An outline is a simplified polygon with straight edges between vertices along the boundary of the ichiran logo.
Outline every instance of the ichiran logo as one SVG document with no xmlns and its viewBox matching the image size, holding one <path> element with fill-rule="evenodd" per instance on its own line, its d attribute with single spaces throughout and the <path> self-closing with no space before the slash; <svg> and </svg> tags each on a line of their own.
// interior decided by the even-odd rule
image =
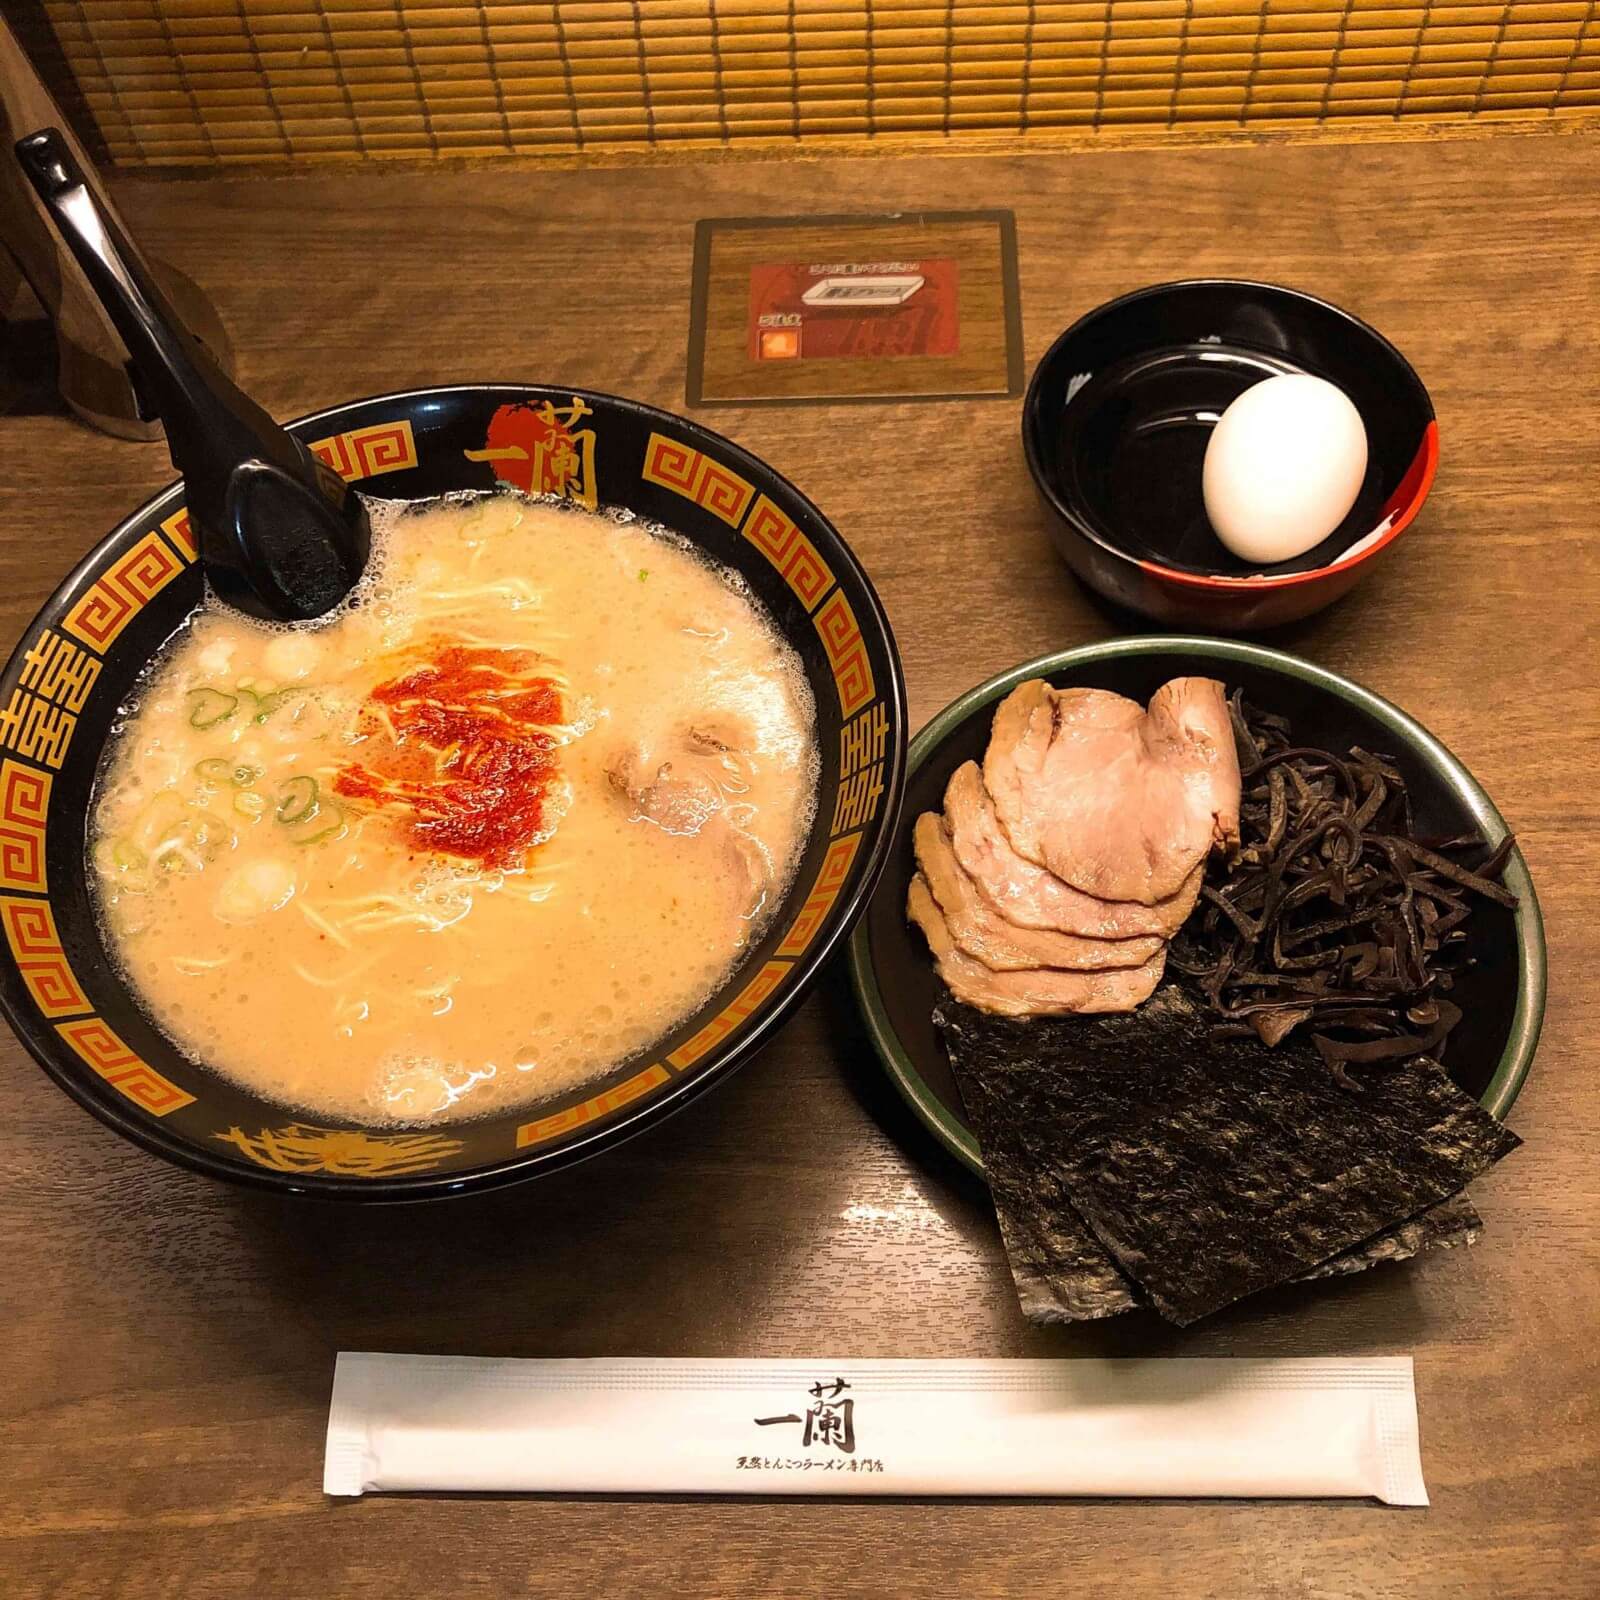
<svg viewBox="0 0 1600 1600">
<path fill-rule="evenodd" d="M 832 1446 L 847 1454 L 855 1452 L 854 1399 L 841 1398 L 851 1385 L 839 1377 L 832 1380 L 813 1383 L 808 1392 L 812 1402 L 803 1415 L 796 1413 L 754 1419 L 756 1425 L 764 1427 L 782 1424 L 803 1425 L 802 1448 L 814 1445 Z"/>
</svg>

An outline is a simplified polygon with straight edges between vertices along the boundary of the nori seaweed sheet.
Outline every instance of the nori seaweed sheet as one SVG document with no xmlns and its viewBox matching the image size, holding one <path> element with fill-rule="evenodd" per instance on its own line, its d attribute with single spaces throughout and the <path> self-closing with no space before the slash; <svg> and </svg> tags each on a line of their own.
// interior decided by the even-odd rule
<svg viewBox="0 0 1600 1600">
<path fill-rule="evenodd" d="M 952 1045 L 949 1051 L 965 1107 L 981 1147 L 987 1179 L 1023 1313 L 1035 1322 L 1095 1320 L 1129 1310 L 1142 1302 L 1074 1208 L 1065 1186 L 1064 1164 L 1055 1159 L 1056 1140 L 1050 1118 L 1034 1119 L 1009 1091 L 1014 1081 L 1006 1071 L 990 1072 L 985 1064 L 968 1070 L 962 1054 Z M 944 1011 L 935 1013 L 950 1045 L 951 1035 Z"/>
<path fill-rule="evenodd" d="M 1406 1260 L 1429 1248 L 1450 1248 L 1474 1244 L 1482 1228 L 1482 1219 L 1466 1192 L 1461 1192 L 1351 1250 L 1322 1263 L 1302 1275 L 1303 1280 L 1354 1274 L 1381 1263 Z"/>
<path fill-rule="evenodd" d="M 1338 1086 L 1308 1043 L 1291 1039 L 1271 1049 L 1253 1039 L 1220 1038 L 1179 985 L 1169 983 L 1137 1013 L 1016 1021 L 996 1018 L 946 999 L 935 1013 L 984 1155 L 1024 1311 L 1037 1318 L 1106 1316 L 1145 1300 L 1181 1326 L 1253 1292 L 1296 1277 L 1355 1271 L 1375 1260 L 1404 1258 L 1437 1236 L 1451 1243 L 1476 1228 L 1476 1214 L 1454 1207 L 1423 1217 L 1520 1143 L 1429 1061 L 1405 1062 L 1365 1079 L 1360 1094 Z"/>
<path fill-rule="evenodd" d="M 993 1097 L 987 1075 L 978 1072 L 963 1079 L 963 1099 L 983 1152 L 987 1178 L 1021 1310 L 1034 1324 L 1104 1319 L 1148 1304 L 1132 1282 L 1122 1274 L 1073 1206 L 1053 1154 L 1055 1142 L 1048 1133 L 1030 1148 L 1027 1125 Z M 1376 1264 L 1406 1260 L 1426 1249 L 1470 1245 L 1481 1231 L 1482 1219 L 1464 1192 L 1299 1275 L 1301 1280 L 1358 1273 Z"/>
</svg>

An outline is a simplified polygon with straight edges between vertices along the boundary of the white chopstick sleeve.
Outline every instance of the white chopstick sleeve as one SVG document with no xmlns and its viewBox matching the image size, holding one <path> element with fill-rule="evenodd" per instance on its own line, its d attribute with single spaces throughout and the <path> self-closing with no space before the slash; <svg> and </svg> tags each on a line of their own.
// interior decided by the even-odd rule
<svg viewBox="0 0 1600 1600">
<path fill-rule="evenodd" d="M 342 1353 L 337 1362 L 325 1457 L 324 1492 L 345 1497 L 378 1491 L 1002 1496 L 1372 1497 L 1394 1505 L 1425 1505 L 1411 1358 L 1075 1360 L 889 1360 L 513 1359 Z"/>
</svg>

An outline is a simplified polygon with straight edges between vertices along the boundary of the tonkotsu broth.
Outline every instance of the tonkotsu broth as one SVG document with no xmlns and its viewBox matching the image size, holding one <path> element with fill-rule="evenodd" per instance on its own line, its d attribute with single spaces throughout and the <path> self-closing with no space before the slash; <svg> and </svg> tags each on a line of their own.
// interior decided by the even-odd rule
<svg viewBox="0 0 1600 1600">
<path fill-rule="evenodd" d="M 786 889 L 810 823 L 817 782 L 813 703 L 798 658 L 740 586 L 673 538 L 634 522 L 505 495 L 376 509 L 373 571 L 352 605 L 317 628 L 270 629 L 206 601 L 153 665 L 110 746 L 94 800 L 90 844 L 104 928 L 134 990 L 160 1027 L 190 1056 L 264 1095 L 315 1113 L 371 1123 L 453 1120 L 557 1093 L 644 1049 L 703 1003 L 725 979 Z M 452 795 L 483 805 L 484 828 L 461 830 Z M 524 769 L 545 777 L 520 789 L 522 808 L 501 804 Z"/>
</svg>

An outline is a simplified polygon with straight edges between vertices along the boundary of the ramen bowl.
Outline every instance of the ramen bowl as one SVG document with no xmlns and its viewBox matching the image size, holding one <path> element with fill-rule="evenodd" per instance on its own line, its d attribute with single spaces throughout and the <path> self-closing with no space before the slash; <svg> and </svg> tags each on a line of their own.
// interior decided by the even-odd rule
<svg viewBox="0 0 1600 1600">
<path fill-rule="evenodd" d="M 1022 417 L 1023 447 L 1059 553 L 1081 581 L 1103 597 L 1159 622 L 1211 632 L 1248 632 L 1300 620 L 1338 599 L 1373 571 L 1422 509 L 1438 463 L 1438 429 L 1428 391 L 1396 346 L 1351 313 L 1295 289 L 1238 280 L 1193 280 L 1144 288 L 1098 307 L 1067 329 L 1041 359 L 1029 386 Z M 1329 381 L 1347 393 L 1362 418 L 1368 441 L 1368 466 L 1356 500 L 1338 528 L 1296 559 L 1252 568 L 1225 549 L 1208 522 L 1202 495 L 1202 468 L 1212 428 L 1231 402 L 1254 383 L 1282 374 L 1309 374 Z"/>
<path fill-rule="evenodd" d="M 661 1120 L 728 1075 L 771 1037 L 862 911 L 883 864 L 903 785 L 906 710 L 898 654 L 886 617 L 864 573 L 835 529 L 791 483 L 733 443 L 687 420 L 625 399 L 561 388 L 479 385 L 404 392 L 343 405 L 286 425 L 333 468 L 373 497 L 411 501 L 500 486 L 628 512 L 673 529 L 713 561 L 738 572 L 800 658 L 816 704 L 820 775 L 816 809 L 792 883 L 766 930 L 707 1004 L 641 1054 L 565 1093 L 466 1122 L 396 1129 L 312 1116 L 255 1094 L 184 1055 L 156 1028 L 122 980 L 97 921 L 86 864 L 86 828 L 101 750 L 142 670 L 202 597 L 203 581 L 179 483 L 134 512 L 78 565 L 30 625 L 0 678 L 0 1003 L 15 1033 L 58 1085 L 98 1118 L 153 1153 L 214 1176 L 281 1191 L 366 1201 L 421 1199 L 501 1185 L 573 1163 Z"/>
</svg>

